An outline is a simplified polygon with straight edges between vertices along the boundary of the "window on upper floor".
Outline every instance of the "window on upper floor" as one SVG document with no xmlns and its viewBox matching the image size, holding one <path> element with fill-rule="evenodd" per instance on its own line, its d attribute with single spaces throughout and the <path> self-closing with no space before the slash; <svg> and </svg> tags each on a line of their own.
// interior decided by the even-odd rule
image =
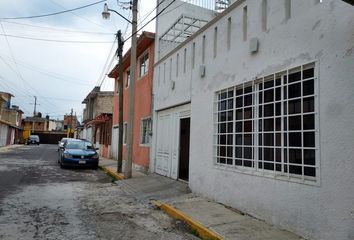
<svg viewBox="0 0 354 240">
<path fill-rule="evenodd" d="M 125 84 L 125 88 L 128 88 L 130 84 L 130 76 L 131 78 L 130 70 L 127 70 L 126 73 Z"/>
<path fill-rule="evenodd" d="M 319 174 L 319 144 L 316 138 L 319 130 L 317 125 L 318 111 L 315 104 L 317 96 L 315 84 L 317 80 L 315 76 L 315 64 L 311 63 L 279 73 L 217 92 L 215 104 L 215 123 L 214 156 L 216 165 L 223 165 L 244 171 L 250 170 L 254 174 L 258 173 L 275 177 L 282 176 L 290 180 L 295 179 L 316 181 Z"/>
<path fill-rule="evenodd" d="M 140 59 L 140 66 L 139 77 L 141 77 L 145 75 L 146 74 L 147 74 L 149 66 L 149 54 L 147 53 L 143 55 Z"/>
</svg>

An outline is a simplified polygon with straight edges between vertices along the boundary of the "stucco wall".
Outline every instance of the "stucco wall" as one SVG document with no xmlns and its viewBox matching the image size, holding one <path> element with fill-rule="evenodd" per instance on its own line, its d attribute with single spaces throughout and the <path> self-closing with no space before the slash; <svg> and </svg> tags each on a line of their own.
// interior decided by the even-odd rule
<svg viewBox="0 0 354 240">
<path fill-rule="evenodd" d="M 292 1 L 291 19 L 285 20 L 285 9 L 283 1 L 268 0 L 268 29 L 263 33 L 261 25 L 261 1 L 245 1 L 173 54 L 155 66 L 155 109 L 168 107 L 191 99 L 190 187 L 193 191 L 249 213 L 276 225 L 293 231 L 309 239 L 353 239 L 354 185 L 353 141 L 354 131 L 354 94 L 354 7 L 340 1 L 325 1 L 321 3 L 306 0 Z M 297 66 L 316 60 L 318 64 L 319 88 L 318 94 L 319 104 L 319 128 L 320 170 L 321 174 L 318 180 L 318 185 L 309 185 L 240 173 L 215 167 L 213 157 L 213 103 L 216 91 L 229 87 L 289 68 Z M 178 77 L 172 71 L 175 81 L 175 89 L 171 90 L 171 81 L 167 70 L 165 79 L 159 78 L 156 72 L 165 64 L 169 65 L 170 57 L 174 61 L 178 52 L 182 61 L 184 48 L 187 47 L 187 60 L 191 59 L 192 42 L 196 42 L 196 64 L 194 70 L 189 63 L 186 73 L 180 72 Z M 202 35 L 206 35 L 206 75 L 203 79 L 198 75 L 201 62 Z M 248 41 L 242 41 L 242 9 L 247 5 L 248 11 Z M 229 16 L 232 17 L 231 46 L 229 51 L 226 47 L 226 27 Z M 255 54 L 249 54 L 249 40 L 256 36 L 259 41 L 259 51 Z M 214 29 L 218 26 L 217 57 L 213 58 L 213 43 Z M 179 63 L 180 69 L 183 70 L 183 63 Z"/>
</svg>

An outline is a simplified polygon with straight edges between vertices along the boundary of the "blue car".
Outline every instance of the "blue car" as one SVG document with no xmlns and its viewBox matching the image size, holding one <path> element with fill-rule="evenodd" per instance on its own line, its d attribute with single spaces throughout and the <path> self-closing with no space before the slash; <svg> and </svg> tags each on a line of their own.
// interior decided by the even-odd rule
<svg viewBox="0 0 354 240">
<path fill-rule="evenodd" d="M 62 168 L 67 167 L 87 167 L 91 168 L 96 169 L 98 168 L 99 160 L 99 156 L 94 146 L 91 142 L 75 139 L 68 139 L 60 149 L 58 155 L 58 162 Z"/>
</svg>

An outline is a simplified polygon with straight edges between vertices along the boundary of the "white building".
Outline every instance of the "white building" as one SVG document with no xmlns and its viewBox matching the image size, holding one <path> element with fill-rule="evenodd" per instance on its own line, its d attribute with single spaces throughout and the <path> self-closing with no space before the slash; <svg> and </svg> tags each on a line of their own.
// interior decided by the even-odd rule
<svg viewBox="0 0 354 240">
<path fill-rule="evenodd" d="M 192 12 L 196 7 L 177 0 L 157 19 L 153 92 L 154 98 L 153 139 L 150 170 L 175 179 L 187 180 L 192 191 L 243 211 L 277 226 L 294 232 L 309 239 L 354 239 L 354 121 L 354 7 L 342 1 L 296 0 L 239 0 L 210 21 L 207 9 L 194 12 L 195 17 L 209 22 L 188 34 L 184 31 L 169 32 L 185 39 L 165 38 L 169 26 L 174 25 L 179 14 Z M 159 8 L 160 12 L 171 0 L 167 0 Z M 171 46 L 165 43 L 171 41 Z"/>
</svg>

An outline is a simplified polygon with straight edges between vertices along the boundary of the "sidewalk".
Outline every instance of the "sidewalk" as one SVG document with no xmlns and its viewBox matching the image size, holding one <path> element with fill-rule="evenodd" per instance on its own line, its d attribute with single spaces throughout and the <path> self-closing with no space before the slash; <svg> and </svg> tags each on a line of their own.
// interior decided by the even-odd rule
<svg viewBox="0 0 354 240">
<path fill-rule="evenodd" d="M 227 239 L 250 240 L 296 240 L 303 239 L 290 232 L 278 229 L 262 221 L 241 213 L 235 210 L 228 208 L 223 205 L 199 196 L 190 192 L 187 184 L 177 181 L 155 174 L 144 174 L 133 170 L 133 178 L 117 181 L 117 185 L 136 198 L 148 204 L 152 204 L 164 211 L 171 216 L 186 222 L 202 239 Z M 100 159 L 100 166 L 104 169 L 116 172 L 117 161 L 106 159 Z"/>
</svg>

